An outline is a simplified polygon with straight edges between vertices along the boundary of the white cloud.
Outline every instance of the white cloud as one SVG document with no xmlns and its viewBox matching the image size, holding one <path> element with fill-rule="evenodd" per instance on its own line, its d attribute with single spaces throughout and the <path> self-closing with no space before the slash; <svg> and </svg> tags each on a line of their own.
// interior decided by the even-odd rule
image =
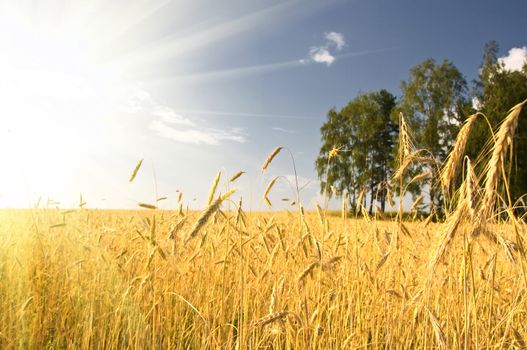
<svg viewBox="0 0 527 350">
<path fill-rule="evenodd" d="M 346 45 L 344 37 L 341 33 L 334 32 L 330 32 L 324 34 L 326 41 L 324 45 L 320 46 L 314 46 L 310 48 L 309 53 L 310 60 L 317 63 L 325 63 L 328 67 L 334 62 L 336 58 L 333 51 L 340 51 Z M 306 60 L 302 60 L 298 61 L 302 64 L 307 63 Z"/>
<path fill-rule="evenodd" d="M 325 63 L 329 66 L 335 61 L 335 57 L 331 54 L 327 48 L 323 47 L 312 47 L 310 50 L 309 54 L 311 58 L 314 62 L 321 63 Z"/>
<path fill-rule="evenodd" d="M 245 136 L 241 135 L 238 128 L 229 131 L 214 129 L 178 129 L 172 126 L 168 125 L 164 122 L 159 120 L 154 120 L 149 125 L 149 129 L 156 132 L 160 137 L 183 143 L 188 143 L 198 145 L 202 144 L 211 145 L 219 145 L 223 141 L 246 142 Z"/>
<path fill-rule="evenodd" d="M 130 91 L 126 91 L 125 95 L 127 96 L 126 101 L 119 109 L 127 113 L 136 113 L 142 110 L 147 106 L 152 106 L 153 100 L 150 94 L 146 91 L 142 89 L 133 87 L 134 88 L 130 88 Z"/>
<path fill-rule="evenodd" d="M 172 108 L 165 106 L 157 105 L 153 107 L 152 115 L 160 117 L 163 121 L 169 123 L 174 124 L 178 124 L 190 126 L 195 126 L 195 123 L 188 119 L 176 113 Z"/>
<path fill-rule="evenodd" d="M 519 48 L 514 48 L 510 49 L 508 55 L 500 58 L 498 60 L 499 63 L 503 64 L 505 70 L 514 71 L 521 71 L 523 67 L 527 61 L 527 47 L 523 47 Z"/>
<path fill-rule="evenodd" d="M 135 87 L 129 94 L 126 105 L 122 107 L 123 111 L 134 114 L 140 113 L 148 115 L 153 119 L 148 125 L 148 129 L 154 131 L 160 137 L 179 142 L 198 145 L 202 144 L 209 145 L 219 145 L 222 141 L 247 142 L 242 128 L 233 128 L 229 130 L 218 129 L 202 127 L 198 125 L 193 121 L 183 116 L 170 107 L 160 103 L 153 98 L 150 93 L 141 88 Z"/>
<path fill-rule="evenodd" d="M 283 129 L 285 128 L 277 127 L 273 127 L 272 130 L 284 133 L 293 134 L 297 133 L 296 132 L 295 130 Z"/>
<path fill-rule="evenodd" d="M 345 45 L 346 44 L 345 41 L 344 37 L 342 33 L 334 32 L 328 32 L 330 33 L 325 33 L 325 37 L 328 41 L 333 43 L 336 45 L 336 49 L 340 51 Z"/>
</svg>

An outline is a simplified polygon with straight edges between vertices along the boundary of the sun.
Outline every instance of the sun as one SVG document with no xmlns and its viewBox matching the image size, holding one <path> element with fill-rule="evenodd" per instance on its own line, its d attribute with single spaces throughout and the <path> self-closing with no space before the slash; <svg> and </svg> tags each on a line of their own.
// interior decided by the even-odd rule
<svg viewBox="0 0 527 350">
<path fill-rule="evenodd" d="M 81 164 L 80 160 L 98 148 L 97 136 L 105 122 L 115 111 L 115 98 L 121 82 L 118 75 L 97 58 L 100 50 L 98 37 L 75 22 L 76 18 L 59 18 L 37 9 L 14 5 L 4 5 L 0 12 L 0 153 L 3 165 L 0 175 L 0 205 L 5 204 L 19 203 L 25 192 L 46 191 L 50 195 L 74 186 L 71 174 Z M 20 203 L 24 207 L 29 203 Z"/>
</svg>

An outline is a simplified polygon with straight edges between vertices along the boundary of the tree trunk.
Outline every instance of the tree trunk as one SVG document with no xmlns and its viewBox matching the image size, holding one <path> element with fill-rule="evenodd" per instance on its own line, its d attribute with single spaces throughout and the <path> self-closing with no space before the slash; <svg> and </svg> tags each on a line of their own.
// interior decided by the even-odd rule
<svg viewBox="0 0 527 350">
<path fill-rule="evenodd" d="M 383 188 L 381 192 L 380 203 L 381 208 L 381 212 L 384 213 L 385 211 L 386 195 L 385 189 Z"/>
<path fill-rule="evenodd" d="M 373 176 L 370 182 L 370 203 L 368 212 L 371 216 L 373 213 L 373 207 L 375 199 L 375 192 Z"/>
<path fill-rule="evenodd" d="M 386 194 L 387 178 L 387 172 L 386 161 L 384 161 L 383 163 L 383 167 L 382 184 L 381 182 L 382 188 L 381 187 L 379 191 L 380 193 L 380 198 L 381 212 L 384 213 L 385 211 Z"/>
<path fill-rule="evenodd" d="M 435 190 L 433 189 L 433 185 L 431 182 L 430 187 L 430 213 L 431 215 L 434 211 L 435 205 Z"/>
<path fill-rule="evenodd" d="M 369 215 L 372 215 L 372 211 L 374 200 L 374 173 L 373 164 L 374 166 L 373 158 L 373 154 L 370 153 L 370 203 L 368 211 Z"/>
<path fill-rule="evenodd" d="M 357 194 L 354 188 L 352 191 L 352 197 L 350 194 L 350 206 L 352 210 L 355 210 L 356 206 L 356 196 Z"/>
</svg>

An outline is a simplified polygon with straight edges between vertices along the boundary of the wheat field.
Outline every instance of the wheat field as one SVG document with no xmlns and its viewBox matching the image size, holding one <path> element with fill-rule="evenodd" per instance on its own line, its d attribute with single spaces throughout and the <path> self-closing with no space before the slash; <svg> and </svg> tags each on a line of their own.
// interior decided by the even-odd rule
<svg viewBox="0 0 527 350">
<path fill-rule="evenodd" d="M 474 173 L 470 160 L 462 161 L 463 147 L 471 126 L 463 127 L 457 142 L 442 171 L 445 193 L 452 193 L 445 220 L 437 222 L 399 215 L 393 218 L 377 213 L 371 216 L 362 208 L 345 208 L 340 213 L 323 209 L 307 212 L 298 202 L 289 212 L 246 213 L 242 204 L 233 202 L 235 190 L 217 195 L 219 173 L 214 181 L 206 208 L 203 212 L 158 210 L 154 205 L 139 204 L 145 209 L 134 211 L 47 208 L 0 211 L 0 349 L 374 349 L 387 348 L 500 349 L 525 348 L 527 334 L 525 252 L 522 243 L 527 235 L 525 223 L 514 215 L 514 207 L 501 204 L 497 188 L 507 179 L 501 171 L 522 103 L 515 106 L 497 131 L 490 150 L 487 166 L 479 173 Z M 410 162 L 424 160 L 402 128 L 400 154 L 401 168 L 396 174 L 394 192 L 403 191 L 402 175 Z M 466 168 L 459 188 L 451 189 L 452 168 Z M 265 161 L 261 171 L 266 170 L 282 149 L 278 146 Z M 272 179 L 263 196 L 265 203 L 274 183 Z M 129 180 L 138 175 L 139 163 Z M 329 158 L 339 156 L 335 147 Z M 230 178 L 234 183 L 241 173 Z"/>
<path fill-rule="evenodd" d="M 437 224 L 409 223 L 396 251 L 390 252 L 390 244 L 399 227 L 390 221 L 324 217 L 312 212 L 305 215 L 305 225 L 292 213 L 252 214 L 236 221 L 236 213 L 224 213 L 204 228 L 198 237 L 185 245 L 182 235 L 188 224 L 173 230 L 182 217 L 176 212 L 148 212 L 77 210 L 66 214 L 56 209 L 2 211 L 1 216 L 0 344 L 2 348 L 175 348 L 309 348 L 313 349 L 362 348 L 523 348 L 527 326 L 525 322 L 525 282 L 518 262 L 511 261 L 503 249 L 483 240 L 467 251 L 462 237 L 453 243 L 447 258 L 433 273 L 427 265 L 435 242 Z M 499 225 L 494 228 L 506 235 L 510 230 L 509 225 Z M 197 214 L 190 212 L 188 222 L 194 221 Z M 52 227 L 65 218 L 66 226 Z"/>
</svg>

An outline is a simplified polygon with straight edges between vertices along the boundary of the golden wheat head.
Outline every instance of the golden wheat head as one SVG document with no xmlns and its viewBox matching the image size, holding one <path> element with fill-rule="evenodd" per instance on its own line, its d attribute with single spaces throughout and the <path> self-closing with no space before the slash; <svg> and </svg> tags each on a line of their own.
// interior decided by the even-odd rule
<svg viewBox="0 0 527 350">
<path fill-rule="evenodd" d="M 511 109 L 498 130 L 492 150 L 491 158 L 487 166 L 486 171 L 484 195 L 481 211 L 486 218 L 494 208 L 497 188 L 500 175 L 500 172 L 505 169 L 505 159 L 509 145 L 512 146 L 514 135 L 522 107 L 527 101 L 525 100 L 518 104 Z"/>
<path fill-rule="evenodd" d="M 276 156 L 283 148 L 283 147 L 278 146 L 280 147 L 276 147 L 268 156 L 265 160 L 262 166 L 261 170 L 262 174 L 267 169 L 269 165 Z"/>
</svg>

